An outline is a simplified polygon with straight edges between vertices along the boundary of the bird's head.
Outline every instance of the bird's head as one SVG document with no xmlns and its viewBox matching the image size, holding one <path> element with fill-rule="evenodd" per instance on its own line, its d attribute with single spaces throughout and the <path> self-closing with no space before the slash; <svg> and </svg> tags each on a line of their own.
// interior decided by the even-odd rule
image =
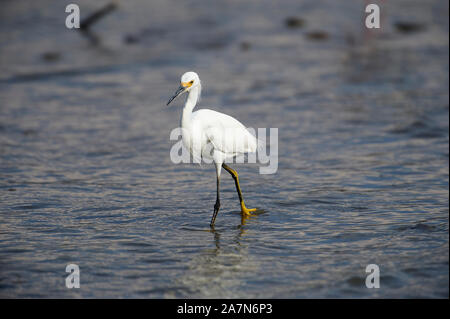
<svg viewBox="0 0 450 319">
<path fill-rule="evenodd" d="M 179 88 L 177 89 L 175 93 L 166 104 L 168 105 L 177 97 L 181 95 L 186 92 L 188 92 L 194 88 L 198 88 L 199 89 L 199 93 L 198 93 L 200 96 L 201 85 L 199 77 L 197 73 L 190 71 L 191 72 L 187 72 L 182 75 Z"/>
</svg>

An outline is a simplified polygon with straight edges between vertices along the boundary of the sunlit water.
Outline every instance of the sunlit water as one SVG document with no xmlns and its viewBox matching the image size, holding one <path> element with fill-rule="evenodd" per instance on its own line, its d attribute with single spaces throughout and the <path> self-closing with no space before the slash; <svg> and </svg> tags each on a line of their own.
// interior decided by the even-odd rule
<svg viewBox="0 0 450 319">
<path fill-rule="evenodd" d="M 272 1 L 224 1 L 213 8 L 196 1 L 184 1 L 174 10 L 174 2 L 141 0 L 126 4 L 92 28 L 103 42 L 95 45 L 75 31 L 64 29 L 64 4 L 49 4 L 45 11 L 36 3 L 2 2 L 0 37 L 0 297 L 25 297 L 250 298 L 325 298 L 448 297 L 449 138 L 448 49 L 448 3 L 413 1 L 409 6 L 389 4 L 380 33 L 365 31 L 362 26 L 363 1 L 351 1 L 339 6 L 332 1 L 285 1 L 282 6 Z M 233 180 L 223 171 L 220 213 L 213 231 L 208 228 L 215 200 L 215 175 L 213 166 L 171 163 L 169 152 L 176 141 L 169 141 L 170 131 L 179 125 L 182 98 L 167 109 L 164 104 L 178 86 L 179 76 L 190 69 L 199 72 L 205 92 L 200 105 L 230 114 L 250 127 L 278 128 L 278 171 L 272 175 L 260 175 L 257 164 L 236 165 L 247 206 L 261 208 L 259 215 L 242 222 Z M 66 264 L 77 263 L 81 271 L 81 289 L 65 288 Z M 366 289 L 366 265 L 375 263 L 381 268 L 380 289 Z M 394 28 L 396 21 L 414 21 L 423 26 L 417 32 L 403 33 Z M 283 20 L 292 15 L 306 20 L 301 28 L 287 28 Z M 83 14 L 96 9 L 101 3 L 78 0 Z M 319 37 L 314 31 L 327 32 Z"/>
</svg>

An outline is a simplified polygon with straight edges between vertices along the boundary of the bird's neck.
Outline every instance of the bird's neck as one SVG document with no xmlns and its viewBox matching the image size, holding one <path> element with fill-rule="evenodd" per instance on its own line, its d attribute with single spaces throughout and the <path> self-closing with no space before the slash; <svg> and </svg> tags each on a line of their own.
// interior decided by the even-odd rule
<svg viewBox="0 0 450 319">
<path fill-rule="evenodd" d="M 197 101 L 198 101 L 199 97 L 200 90 L 199 87 L 193 87 L 189 92 L 183 111 L 181 122 L 183 128 L 188 128 L 190 124 L 191 117 L 192 111 L 196 105 Z"/>
</svg>

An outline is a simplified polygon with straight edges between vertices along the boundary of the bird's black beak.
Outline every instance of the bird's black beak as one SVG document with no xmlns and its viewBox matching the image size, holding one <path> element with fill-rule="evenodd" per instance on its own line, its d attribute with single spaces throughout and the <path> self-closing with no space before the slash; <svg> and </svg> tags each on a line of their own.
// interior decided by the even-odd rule
<svg viewBox="0 0 450 319">
<path fill-rule="evenodd" d="M 170 99 L 167 103 L 166 105 L 168 105 L 178 96 L 185 91 L 185 87 L 184 87 L 180 85 L 178 89 L 177 89 L 175 93 Z"/>
</svg>

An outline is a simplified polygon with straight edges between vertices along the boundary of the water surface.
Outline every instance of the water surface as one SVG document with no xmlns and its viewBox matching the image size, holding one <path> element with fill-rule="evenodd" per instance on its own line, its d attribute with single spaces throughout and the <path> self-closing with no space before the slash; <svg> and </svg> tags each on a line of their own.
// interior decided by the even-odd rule
<svg viewBox="0 0 450 319">
<path fill-rule="evenodd" d="M 53 297 L 220 298 L 392 298 L 427 297 L 448 298 L 449 132 L 448 3 L 440 1 L 385 3 L 381 30 L 369 32 L 362 28 L 364 1 L 351 1 L 338 5 L 331 1 L 244 1 L 216 1 L 215 7 L 199 2 L 138 1 L 121 3 L 120 8 L 92 28 L 101 43 L 91 43 L 87 37 L 64 27 L 64 3 L 4 1 L 0 17 L 0 297 L 43 298 Z M 201 106 L 216 109 L 236 117 L 248 127 L 279 128 L 279 160 L 277 174 L 260 176 L 257 164 L 236 164 L 247 205 L 265 210 L 260 214 L 242 223 L 233 180 L 223 171 L 220 211 L 214 231 L 208 228 L 215 200 L 215 174 L 212 165 L 172 164 L 168 153 L 175 142 L 169 140 L 170 131 L 179 125 L 182 99 L 167 109 L 164 104 L 178 86 L 179 76 L 190 69 L 198 72 L 204 84 Z M 65 268 L 68 263 L 77 263 L 81 270 L 81 289 L 65 288 Z M 366 265 L 374 263 L 381 268 L 381 289 L 365 288 Z M 99 7 L 101 2 L 78 1 L 82 15 Z M 294 15 L 305 22 L 296 28 L 286 26 L 285 19 Z M 395 26 L 400 21 L 419 25 L 410 31 Z"/>
</svg>

